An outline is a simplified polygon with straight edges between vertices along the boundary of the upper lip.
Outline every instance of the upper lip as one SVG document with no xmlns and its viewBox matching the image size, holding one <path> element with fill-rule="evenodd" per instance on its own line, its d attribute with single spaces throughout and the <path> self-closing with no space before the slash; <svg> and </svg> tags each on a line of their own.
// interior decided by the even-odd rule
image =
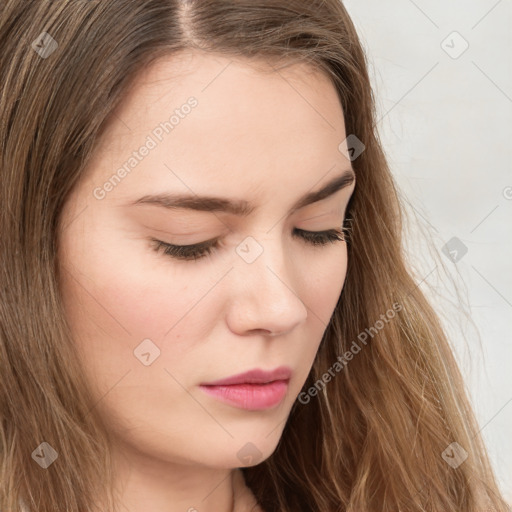
<svg viewBox="0 0 512 512">
<path fill-rule="evenodd" d="M 253 383 L 260 384 L 267 383 L 278 380 L 288 380 L 291 375 L 291 370 L 285 366 L 281 366 L 273 370 L 267 371 L 260 369 L 254 369 L 249 371 L 211 382 L 205 383 L 203 385 L 213 386 L 220 385 L 231 385 L 245 383 Z"/>
</svg>

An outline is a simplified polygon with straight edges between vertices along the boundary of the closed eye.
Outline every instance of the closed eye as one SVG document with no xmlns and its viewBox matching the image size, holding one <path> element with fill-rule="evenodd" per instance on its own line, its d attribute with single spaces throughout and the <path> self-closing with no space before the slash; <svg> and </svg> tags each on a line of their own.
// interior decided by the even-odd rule
<svg viewBox="0 0 512 512">
<path fill-rule="evenodd" d="M 153 247 L 155 251 L 160 252 L 175 259 L 188 261 L 201 259 L 212 255 L 219 247 L 219 239 L 211 241 L 203 242 L 191 245 L 174 245 L 155 239 L 151 239 L 154 243 Z M 344 225 L 341 229 L 334 229 L 318 232 L 314 232 L 297 229 L 294 230 L 294 235 L 300 238 L 306 243 L 312 246 L 326 246 L 327 244 L 346 241 L 347 229 Z"/>
</svg>

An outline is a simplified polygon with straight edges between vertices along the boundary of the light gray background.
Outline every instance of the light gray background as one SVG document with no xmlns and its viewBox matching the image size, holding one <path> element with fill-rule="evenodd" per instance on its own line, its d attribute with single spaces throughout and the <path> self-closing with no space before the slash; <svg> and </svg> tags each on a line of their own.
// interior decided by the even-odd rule
<svg viewBox="0 0 512 512">
<path fill-rule="evenodd" d="M 344 3 L 355 24 L 369 58 L 370 72 L 378 107 L 379 131 L 393 173 L 412 217 L 407 243 L 421 288 L 431 299 L 441 316 L 467 384 L 468 391 L 501 488 L 507 500 L 512 503 L 512 347 L 510 341 L 512 322 L 512 292 L 510 266 L 512 252 L 511 229 L 512 188 L 512 58 L 511 54 L 512 8 L 508 0 L 451 1 L 399 0 L 349 0 Z M 469 250 L 455 263 L 442 253 L 442 246 L 456 236 Z M 463 297 L 455 295 L 450 274 Z M 426 235 L 432 238 L 430 244 L 420 237 Z M 438 251 L 439 257 L 432 253 L 432 248 Z M 467 50 L 459 55 L 467 43 Z"/>
</svg>

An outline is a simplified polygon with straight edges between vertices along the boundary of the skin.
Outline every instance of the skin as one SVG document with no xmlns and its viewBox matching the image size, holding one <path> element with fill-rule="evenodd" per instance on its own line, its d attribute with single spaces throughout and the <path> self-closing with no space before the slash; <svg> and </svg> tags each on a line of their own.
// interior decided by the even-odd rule
<svg viewBox="0 0 512 512">
<path fill-rule="evenodd" d="M 343 287 L 347 264 L 347 249 L 344 240 L 316 247 L 293 235 L 294 229 L 318 231 L 340 228 L 355 183 L 332 196 L 290 214 L 291 205 L 304 194 L 317 189 L 350 166 L 350 162 L 337 148 L 346 137 L 343 114 L 335 88 L 326 76 L 301 63 L 274 72 L 262 61 L 244 61 L 213 54 L 183 53 L 155 61 L 140 75 L 111 120 L 84 175 L 70 196 L 61 218 L 59 244 L 62 294 L 67 318 L 99 411 L 116 439 L 113 449 L 120 510 L 138 512 L 229 511 L 232 506 L 232 468 L 247 466 L 236 454 L 249 442 L 262 454 L 251 465 L 268 458 L 275 450 L 293 405 L 309 373 L 323 335 Z M 287 364 L 293 371 L 286 397 L 277 407 L 250 412 L 221 402 L 203 392 L 198 385 L 256 368 L 271 369 Z M 247 200 L 259 208 L 247 218 L 222 213 L 169 210 L 156 205 L 128 204 L 145 195 L 167 192 L 184 193 L 190 192 Z M 92 194 L 144 143 L 149 133 L 192 95 L 199 104 L 102 200 Z M 172 244 L 192 244 L 220 237 L 221 247 L 204 260 L 180 261 L 154 249 L 150 237 Z M 264 250 L 250 265 L 236 253 L 237 246 L 250 235 Z M 133 353 L 143 339 L 151 339 L 161 354 L 147 367 Z"/>
</svg>

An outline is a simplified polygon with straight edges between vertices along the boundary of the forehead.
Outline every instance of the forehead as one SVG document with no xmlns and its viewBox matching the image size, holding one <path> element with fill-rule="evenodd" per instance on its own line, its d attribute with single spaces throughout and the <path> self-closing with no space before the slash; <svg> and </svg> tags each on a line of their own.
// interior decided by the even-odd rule
<svg viewBox="0 0 512 512">
<path fill-rule="evenodd" d="M 185 52 L 158 59 L 149 65 L 139 74 L 110 120 L 93 160 L 94 181 L 101 184 L 152 139 L 154 147 L 142 157 L 108 197 L 112 200 L 123 200 L 136 190 L 151 193 L 170 189 L 182 192 L 205 191 L 205 184 L 211 193 L 240 193 L 240 187 L 255 190 L 272 186 L 276 191 L 296 188 L 307 189 L 314 186 L 327 172 L 345 169 L 349 163 L 337 147 L 346 138 L 343 112 L 336 91 L 329 78 L 320 71 L 304 63 L 273 66 L 263 59 L 249 60 L 199 52 Z"/>
</svg>

